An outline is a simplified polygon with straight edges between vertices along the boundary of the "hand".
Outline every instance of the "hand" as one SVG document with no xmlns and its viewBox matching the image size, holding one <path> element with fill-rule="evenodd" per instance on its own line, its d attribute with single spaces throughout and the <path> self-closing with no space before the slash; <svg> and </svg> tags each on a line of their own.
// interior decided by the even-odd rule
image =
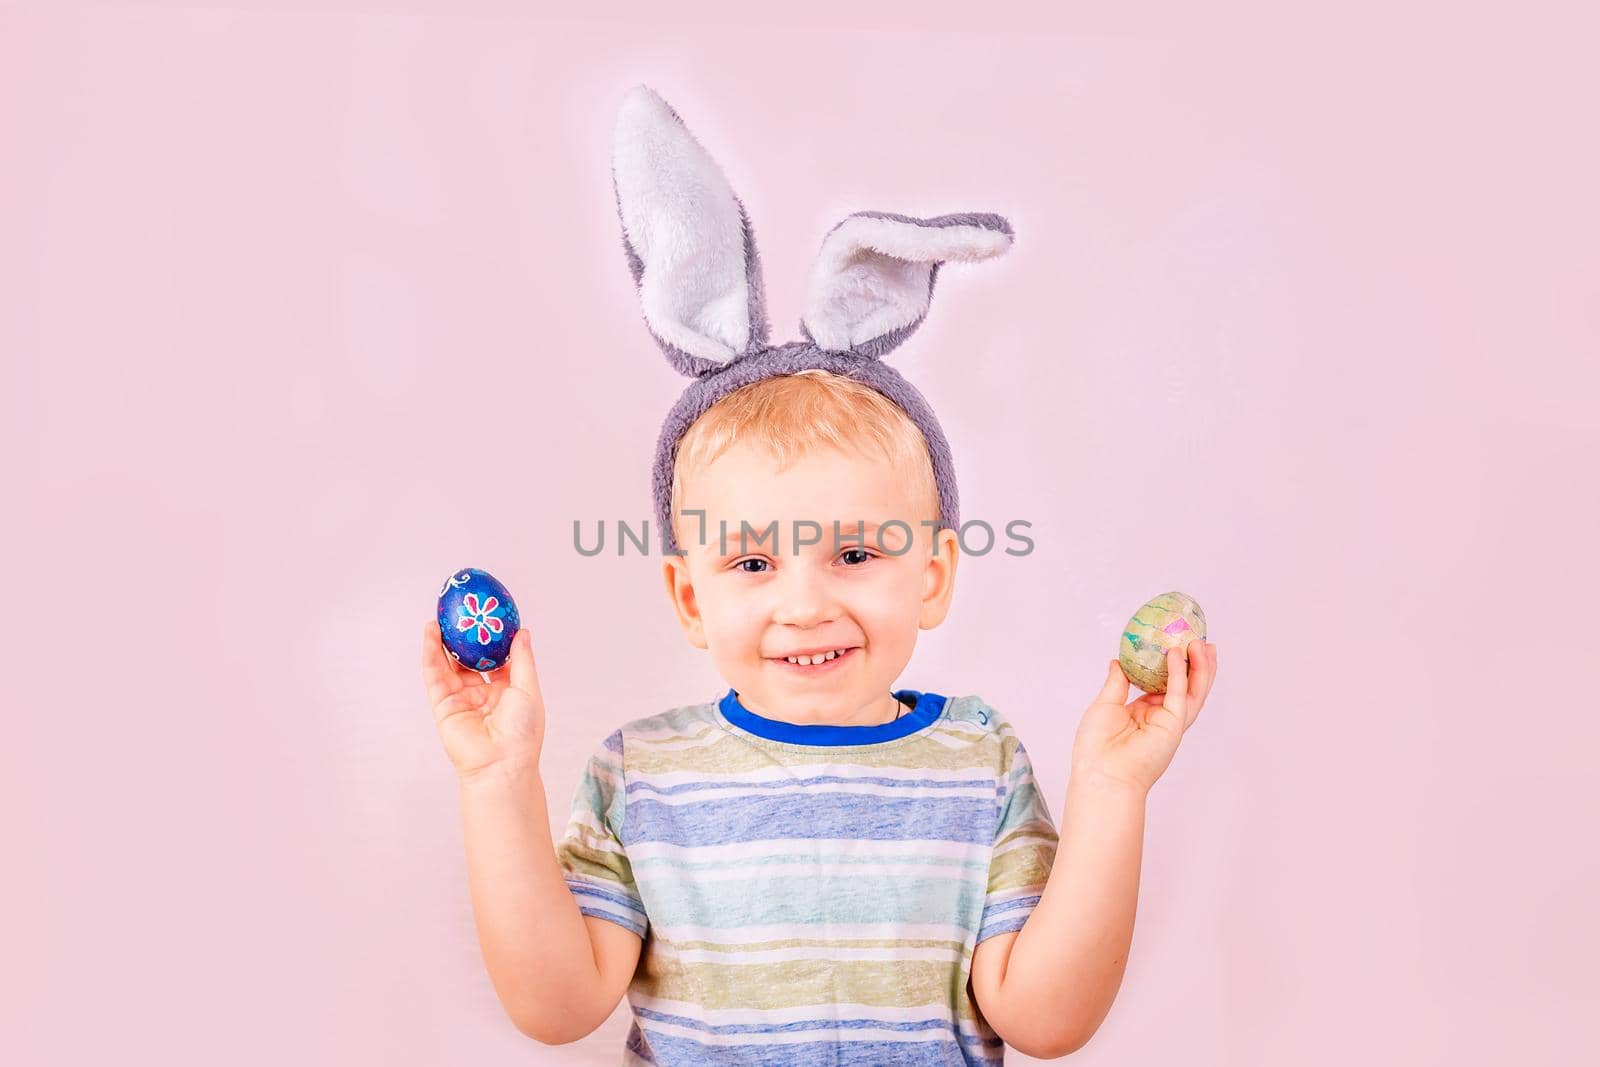
<svg viewBox="0 0 1600 1067">
<path fill-rule="evenodd" d="M 1202 641 L 1191 641 L 1184 650 L 1167 650 L 1168 688 L 1164 694 L 1145 694 L 1128 704 L 1129 681 L 1119 662 L 1113 659 L 1104 687 L 1085 712 L 1077 732 L 1072 757 L 1073 773 L 1148 791 L 1167 768 L 1186 729 L 1195 722 L 1214 679 L 1217 667 L 1216 646 Z"/>
<path fill-rule="evenodd" d="M 524 627 L 515 635 L 506 669 L 488 676 L 488 682 L 477 672 L 461 666 L 444 652 L 438 623 L 431 620 L 425 625 L 422 658 L 423 678 L 441 740 L 462 782 L 481 778 L 486 771 L 536 768 L 545 732 L 545 712 L 528 630 Z"/>
</svg>

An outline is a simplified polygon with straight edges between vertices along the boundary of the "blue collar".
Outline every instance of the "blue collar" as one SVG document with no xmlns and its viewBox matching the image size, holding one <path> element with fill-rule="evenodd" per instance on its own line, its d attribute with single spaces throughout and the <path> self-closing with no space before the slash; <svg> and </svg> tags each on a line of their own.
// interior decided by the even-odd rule
<svg viewBox="0 0 1600 1067">
<path fill-rule="evenodd" d="M 793 744 L 820 746 L 841 746 L 879 743 L 905 737 L 929 725 L 940 717 L 948 700 L 945 696 L 908 689 L 896 691 L 892 694 L 903 702 L 914 701 L 915 707 L 891 722 L 867 725 L 794 724 L 761 716 L 746 709 L 731 687 L 718 705 L 723 716 L 734 726 L 766 739 Z"/>
</svg>

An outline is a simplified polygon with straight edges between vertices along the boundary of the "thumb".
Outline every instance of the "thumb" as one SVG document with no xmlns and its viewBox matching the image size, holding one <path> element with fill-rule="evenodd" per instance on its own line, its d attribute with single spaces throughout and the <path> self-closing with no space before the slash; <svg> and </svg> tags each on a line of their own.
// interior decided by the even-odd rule
<svg viewBox="0 0 1600 1067">
<path fill-rule="evenodd" d="M 1095 700 L 1096 703 L 1107 703 L 1126 704 L 1129 691 L 1129 681 L 1117 660 L 1110 661 L 1108 676 Z"/>
<path fill-rule="evenodd" d="M 541 699 L 536 665 L 531 646 L 531 635 L 527 627 L 522 627 L 514 637 L 509 659 L 509 685 L 528 694 L 536 700 Z"/>
</svg>

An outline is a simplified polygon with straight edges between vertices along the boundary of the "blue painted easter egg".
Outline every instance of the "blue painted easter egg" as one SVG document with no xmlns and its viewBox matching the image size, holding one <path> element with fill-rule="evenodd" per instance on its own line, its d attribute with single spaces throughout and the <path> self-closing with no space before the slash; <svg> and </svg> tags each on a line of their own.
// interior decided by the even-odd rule
<svg viewBox="0 0 1600 1067">
<path fill-rule="evenodd" d="M 447 579 L 440 591 L 437 607 L 437 618 L 445 650 L 463 666 L 478 671 L 492 671 L 501 667 L 508 659 L 512 641 L 520 626 L 518 610 L 507 588 L 489 573 L 478 568 L 463 568 L 456 571 Z"/>
</svg>

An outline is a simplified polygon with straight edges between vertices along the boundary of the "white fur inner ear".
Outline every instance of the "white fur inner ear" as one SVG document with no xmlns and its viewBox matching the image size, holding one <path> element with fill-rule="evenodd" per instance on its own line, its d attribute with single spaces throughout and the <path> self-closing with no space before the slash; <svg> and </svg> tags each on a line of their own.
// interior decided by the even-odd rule
<svg viewBox="0 0 1600 1067">
<path fill-rule="evenodd" d="M 857 248 L 866 248 L 900 259 L 927 263 L 951 261 L 975 261 L 990 258 L 1007 250 L 1012 242 L 1012 235 L 991 228 L 970 225 L 936 226 L 859 215 L 846 220 L 829 236 L 829 242 L 841 240 Z"/>
<path fill-rule="evenodd" d="M 846 350 L 922 319 L 929 307 L 929 279 L 934 263 L 949 261 L 975 261 L 998 255 L 1011 246 L 1011 235 L 981 226 L 936 226 L 872 217 L 852 217 L 843 222 L 824 240 L 810 278 L 803 323 L 820 348 L 833 351 Z"/>
<path fill-rule="evenodd" d="M 613 167 L 621 220 L 630 246 L 645 266 L 640 282 L 640 300 L 649 326 L 660 339 L 690 355 L 723 363 L 747 348 L 751 333 L 744 226 L 736 196 L 719 167 L 659 97 L 641 85 L 628 94 L 619 113 L 614 142 Z"/>
</svg>

